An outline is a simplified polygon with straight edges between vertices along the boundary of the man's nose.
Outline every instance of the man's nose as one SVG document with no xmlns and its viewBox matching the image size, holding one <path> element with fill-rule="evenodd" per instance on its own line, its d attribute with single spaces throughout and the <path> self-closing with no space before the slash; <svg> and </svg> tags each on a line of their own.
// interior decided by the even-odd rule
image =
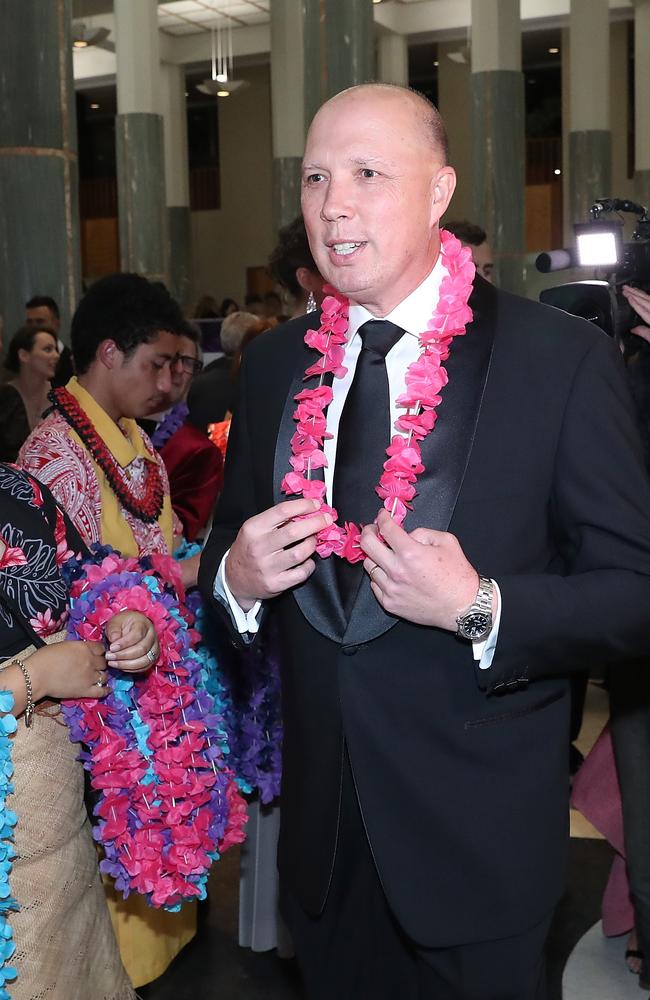
<svg viewBox="0 0 650 1000">
<path fill-rule="evenodd" d="M 159 372 L 156 387 L 159 392 L 166 393 L 170 391 L 172 386 L 172 377 L 171 366 L 166 364 Z"/>
<path fill-rule="evenodd" d="M 335 221 L 339 219 L 352 217 L 354 211 L 353 206 L 352 192 L 348 183 L 342 180 L 336 180 L 331 178 L 328 185 L 326 194 L 321 211 L 321 217 L 326 221 Z"/>
</svg>

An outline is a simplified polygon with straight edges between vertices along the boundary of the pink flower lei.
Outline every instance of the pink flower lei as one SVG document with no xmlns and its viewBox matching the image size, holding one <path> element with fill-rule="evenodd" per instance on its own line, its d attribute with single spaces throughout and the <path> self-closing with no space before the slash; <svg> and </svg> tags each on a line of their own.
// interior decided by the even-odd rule
<svg viewBox="0 0 650 1000">
<path fill-rule="evenodd" d="M 398 524 L 402 523 L 417 493 L 417 480 L 424 470 L 419 443 L 434 429 L 441 391 L 449 379 L 443 364 L 449 356 L 452 339 L 465 333 L 473 314 L 468 304 L 475 273 L 470 249 L 465 247 L 449 232 L 441 230 L 441 258 L 447 272 L 441 283 L 438 304 L 426 328 L 419 336 L 421 351 L 419 358 L 408 367 L 406 374 L 406 391 L 395 402 L 406 411 L 395 421 L 396 432 L 386 450 L 387 457 L 379 483 L 375 489 L 385 508 Z M 322 304 L 320 328 L 306 332 L 304 342 L 323 356 L 306 370 L 305 378 L 320 377 L 317 387 L 303 390 L 294 397 L 298 405 L 293 415 L 298 425 L 291 441 L 291 471 L 284 476 L 281 488 L 287 495 L 299 495 L 321 501 L 320 511 L 330 513 L 335 523 L 318 533 L 316 550 L 323 559 L 333 553 L 354 563 L 365 558 L 358 542 L 362 526 L 347 521 L 343 526 L 336 523 L 337 511 L 324 502 L 326 486 L 323 480 L 311 478 L 313 471 L 328 465 L 322 444 L 333 435 L 328 432 L 325 412 L 334 397 L 332 388 L 323 384 L 324 376 L 331 371 L 336 379 L 343 377 L 347 370 L 343 365 L 348 329 L 349 300 L 327 285 L 327 295 Z"/>
</svg>

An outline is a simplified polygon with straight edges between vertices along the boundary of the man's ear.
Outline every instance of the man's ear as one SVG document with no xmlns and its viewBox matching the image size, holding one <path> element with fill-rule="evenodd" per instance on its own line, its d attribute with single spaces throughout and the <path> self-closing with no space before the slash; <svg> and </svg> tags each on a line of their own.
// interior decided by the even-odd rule
<svg viewBox="0 0 650 1000">
<path fill-rule="evenodd" d="M 121 354 L 120 350 L 114 341 L 109 339 L 101 342 L 98 347 L 96 357 L 107 369 L 114 369 L 118 358 Z"/>
<path fill-rule="evenodd" d="M 451 201 L 456 185 L 456 177 L 455 170 L 450 166 L 444 166 L 439 169 L 432 180 L 433 191 L 433 195 L 431 207 L 431 226 L 435 225 L 446 211 Z"/>
</svg>

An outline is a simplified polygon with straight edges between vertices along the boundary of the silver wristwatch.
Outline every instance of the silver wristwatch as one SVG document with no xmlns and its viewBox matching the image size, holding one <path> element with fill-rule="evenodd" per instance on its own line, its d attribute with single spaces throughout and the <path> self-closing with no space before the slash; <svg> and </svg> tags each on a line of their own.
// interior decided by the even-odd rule
<svg viewBox="0 0 650 1000">
<path fill-rule="evenodd" d="M 466 612 L 456 618 L 458 628 L 456 637 L 472 641 L 483 641 L 489 634 L 493 626 L 492 604 L 494 585 L 491 579 L 480 576 L 478 592 L 474 601 Z"/>
</svg>

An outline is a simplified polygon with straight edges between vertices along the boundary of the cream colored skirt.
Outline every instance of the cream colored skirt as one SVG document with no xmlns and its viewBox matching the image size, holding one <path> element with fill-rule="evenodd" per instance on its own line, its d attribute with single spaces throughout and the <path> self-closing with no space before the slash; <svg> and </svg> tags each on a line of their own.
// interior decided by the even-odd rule
<svg viewBox="0 0 650 1000">
<path fill-rule="evenodd" d="M 17 949 L 12 963 L 18 968 L 18 979 L 8 987 L 13 1000 L 133 1000 L 136 996 L 122 964 L 109 917 L 98 867 L 98 858 L 83 800 L 83 768 L 76 759 L 80 745 L 70 743 L 68 727 L 60 716 L 57 704 L 36 713 L 28 730 L 20 717 L 14 740 L 14 794 L 8 798 L 8 806 L 18 814 L 15 836 L 16 857 L 10 879 L 11 890 L 20 905 L 20 911 L 9 916 Z"/>
</svg>

